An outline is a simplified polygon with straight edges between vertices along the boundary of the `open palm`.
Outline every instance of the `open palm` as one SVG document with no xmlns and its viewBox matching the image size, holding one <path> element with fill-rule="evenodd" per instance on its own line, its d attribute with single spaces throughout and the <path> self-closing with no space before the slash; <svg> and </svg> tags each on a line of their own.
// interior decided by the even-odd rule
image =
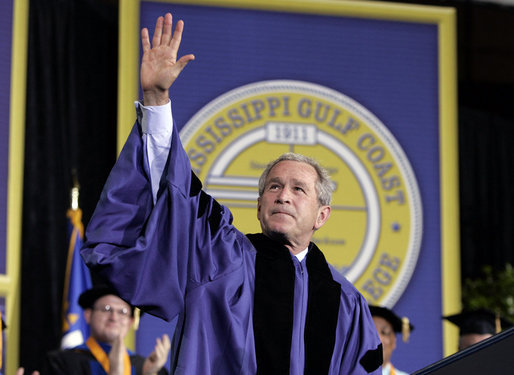
<svg viewBox="0 0 514 375">
<path fill-rule="evenodd" d="M 190 54 L 184 56 L 177 60 L 177 54 L 181 41 L 184 24 L 182 20 L 179 20 L 176 25 L 175 30 L 172 35 L 172 15 L 168 12 L 164 17 L 160 16 L 157 20 L 152 42 L 150 42 L 148 29 L 143 28 L 141 34 L 143 53 L 140 75 L 145 105 L 158 105 L 165 104 L 168 100 L 168 90 L 189 61 L 194 60 L 194 55 Z"/>
</svg>

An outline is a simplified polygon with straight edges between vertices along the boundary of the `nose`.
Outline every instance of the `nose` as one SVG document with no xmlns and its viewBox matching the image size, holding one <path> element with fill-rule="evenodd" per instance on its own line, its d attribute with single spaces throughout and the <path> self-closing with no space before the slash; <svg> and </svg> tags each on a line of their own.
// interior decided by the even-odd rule
<svg viewBox="0 0 514 375">
<path fill-rule="evenodd" d="M 290 193 L 288 189 L 286 188 L 282 188 L 278 193 L 276 197 L 276 203 L 290 203 Z"/>
<path fill-rule="evenodd" d="M 128 317 L 122 313 L 116 310 L 111 310 L 111 311 L 108 315 L 108 320 L 118 322 L 125 321 Z"/>
</svg>

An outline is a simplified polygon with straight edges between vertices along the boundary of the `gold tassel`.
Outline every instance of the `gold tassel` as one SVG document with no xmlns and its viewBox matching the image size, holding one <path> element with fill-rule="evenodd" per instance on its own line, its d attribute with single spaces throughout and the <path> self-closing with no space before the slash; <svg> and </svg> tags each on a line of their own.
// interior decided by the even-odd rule
<svg viewBox="0 0 514 375">
<path fill-rule="evenodd" d="M 134 317 L 133 328 L 134 330 L 138 330 L 140 321 L 140 309 L 136 307 L 134 310 Z"/>
<path fill-rule="evenodd" d="M 410 323 L 408 318 L 406 317 L 402 317 L 402 338 L 403 342 L 408 342 L 410 335 Z"/>
</svg>

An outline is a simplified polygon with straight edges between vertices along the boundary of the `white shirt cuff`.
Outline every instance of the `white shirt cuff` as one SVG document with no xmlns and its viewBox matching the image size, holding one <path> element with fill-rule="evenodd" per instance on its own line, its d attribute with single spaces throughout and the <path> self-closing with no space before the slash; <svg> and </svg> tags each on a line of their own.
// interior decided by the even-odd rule
<svg viewBox="0 0 514 375">
<path fill-rule="evenodd" d="M 171 101 L 164 105 L 158 106 L 145 106 L 140 102 L 136 100 L 135 104 L 139 123 L 141 124 L 143 133 L 155 135 L 160 134 L 169 136 L 173 129 L 173 119 L 171 105 Z"/>
</svg>

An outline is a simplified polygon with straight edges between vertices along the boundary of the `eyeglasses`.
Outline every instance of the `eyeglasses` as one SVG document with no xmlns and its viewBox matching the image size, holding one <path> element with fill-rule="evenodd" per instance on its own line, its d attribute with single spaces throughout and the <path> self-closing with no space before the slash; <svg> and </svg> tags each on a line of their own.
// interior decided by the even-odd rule
<svg viewBox="0 0 514 375">
<path fill-rule="evenodd" d="M 113 306 L 107 304 L 107 305 L 102 306 L 98 307 L 94 307 L 93 310 L 98 311 L 105 314 L 114 314 L 115 311 L 120 317 L 124 318 L 128 318 L 130 315 L 130 311 L 129 309 L 124 307 L 125 308 L 116 309 L 112 307 Z"/>
</svg>

